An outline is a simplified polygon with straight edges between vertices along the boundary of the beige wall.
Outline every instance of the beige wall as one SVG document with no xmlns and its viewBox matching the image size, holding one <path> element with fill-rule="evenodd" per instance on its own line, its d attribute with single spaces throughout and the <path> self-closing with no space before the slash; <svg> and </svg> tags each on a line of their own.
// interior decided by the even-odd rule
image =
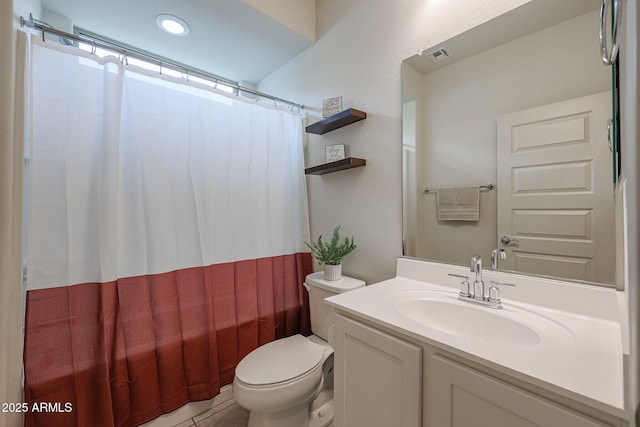
<svg viewBox="0 0 640 427">
<path fill-rule="evenodd" d="M 307 176 L 312 237 L 330 234 L 334 226 L 340 224 L 344 233 L 355 236 L 358 249 L 345 259 L 343 270 L 345 274 L 361 278 L 370 283 L 395 276 L 395 259 L 402 254 L 401 121 L 401 61 L 421 50 L 445 40 L 526 2 L 526 0 L 464 0 L 455 2 L 438 0 L 317 0 L 317 42 L 263 81 L 258 88 L 305 104 L 310 124 L 322 118 L 322 99 L 342 95 L 344 108 L 352 107 L 368 112 L 367 120 L 321 136 L 309 135 L 306 142 L 306 167 L 324 163 L 324 145 L 345 143 L 348 156 L 366 158 L 366 167 L 320 176 Z"/>
</svg>

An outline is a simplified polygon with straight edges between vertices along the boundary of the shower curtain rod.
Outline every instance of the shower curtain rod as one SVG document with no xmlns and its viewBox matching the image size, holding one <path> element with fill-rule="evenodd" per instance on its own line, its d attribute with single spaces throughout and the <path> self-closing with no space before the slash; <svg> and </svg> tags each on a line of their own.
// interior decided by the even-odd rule
<svg viewBox="0 0 640 427">
<path fill-rule="evenodd" d="M 177 63 L 161 59 L 149 54 L 145 54 L 129 49 L 85 35 L 81 36 L 65 32 L 57 29 L 41 21 L 35 20 L 31 13 L 28 20 L 21 16 L 20 21 L 20 26 L 42 31 L 43 39 L 46 32 L 65 39 L 86 43 L 95 48 L 105 49 L 123 56 L 123 58 L 133 58 L 157 64 L 162 68 L 166 68 L 185 73 L 188 76 L 193 76 L 217 83 L 221 83 L 234 89 L 239 92 L 245 92 L 256 96 L 274 101 L 274 105 L 280 102 L 300 111 L 304 109 L 304 105 L 242 86 L 236 82 L 217 76 Z"/>
</svg>

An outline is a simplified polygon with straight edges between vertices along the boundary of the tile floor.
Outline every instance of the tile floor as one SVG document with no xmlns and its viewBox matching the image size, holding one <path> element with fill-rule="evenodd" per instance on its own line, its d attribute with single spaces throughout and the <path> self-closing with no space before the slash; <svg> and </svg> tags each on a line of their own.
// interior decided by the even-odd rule
<svg viewBox="0 0 640 427">
<path fill-rule="evenodd" d="M 232 403 L 231 405 L 223 408 L 217 407 L 195 417 L 179 424 L 173 427 L 246 427 L 248 422 L 249 412 L 236 403 Z"/>
</svg>

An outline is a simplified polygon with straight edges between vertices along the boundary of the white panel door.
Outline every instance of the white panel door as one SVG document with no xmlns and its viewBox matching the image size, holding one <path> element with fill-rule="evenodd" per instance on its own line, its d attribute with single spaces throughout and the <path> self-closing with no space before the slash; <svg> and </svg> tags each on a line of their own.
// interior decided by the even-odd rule
<svg viewBox="0 0 640 427">
<path fill-rule="evenodd" d="M 507 260 L 502 262 L 501 268 L 573 279 L 609 283 L 614 283 L 615 259 L 615 233 L 612 170 L 612 155 L 607 143 L 607 121 L 611 114 L 611 93 L 607 92 L 499 116 L 498 121 L 498 244 L 507 251 Z M 502 237 L 510 239 L 510 243 L 501 242 Z"/>
</svg>

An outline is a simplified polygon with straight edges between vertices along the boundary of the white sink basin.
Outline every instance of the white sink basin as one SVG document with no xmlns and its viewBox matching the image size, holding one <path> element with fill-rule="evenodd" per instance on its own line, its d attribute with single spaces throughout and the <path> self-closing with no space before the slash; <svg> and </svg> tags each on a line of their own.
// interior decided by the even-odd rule
<svg viewBox="0 0 640 427">
<path fill-rule="evenodd" d="M 542 344 L 549 345 L 565 345 L 570 343 L 572 335 L 565 327 L 541 315 L 505 304 L 504 309 L 494 309 L 476 305 L 463 301 L 459 301 L 455 295 L 436 292 L 422 291 L 412 291 L 396 295 L 393 299 L 393 306 L 403 316 L 426 327 L 464 339 L 475 340 L 494 345 L 525 347 L 534 347 Z"/>
</svg>

